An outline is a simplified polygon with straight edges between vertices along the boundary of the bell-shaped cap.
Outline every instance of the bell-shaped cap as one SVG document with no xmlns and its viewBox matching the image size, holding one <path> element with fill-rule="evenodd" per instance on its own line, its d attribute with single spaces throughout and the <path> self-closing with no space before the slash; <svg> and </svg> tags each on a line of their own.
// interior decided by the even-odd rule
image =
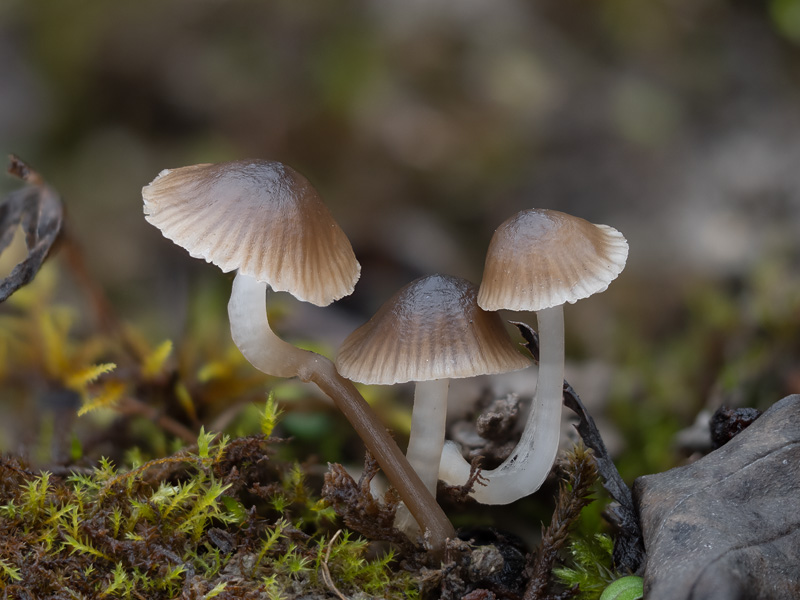
<svg viewBox="0 0 800 600">
<path fill-rule="evenodd" d="M 497 313 L 484 311 L 476 303 L 477 289 L 471 282 L 451 276 L 433 275 L 413 281 L 390 298 L 367 323 L 354 331 L 343 343 L 339 350 L 336 365 L 341 374 L 354 381 L 371 384 L 388 384 L 449 378 L 459 378 L 506 372 L 527 367 L 531 362 L 518 352 Z"/>
<path fill-rule="evenodd" d="M 531 209 L 520 212 L 506 221 L 495 231 L 487 253 L 483 277 L 478 296 L 478 303 L 484 310 L 501 310 L 536 311 L 576 301 L 605 290 L 624 268 L 628 253 L 628 244 L 622 234 L 612 227 L 593 224 L 583 219 L 560 212 L 546 209 Z"/>
<path fill-rule="evenodd" d="M 275 290 L 288 292 L 301 300 L 322 306 L 351 293 L 360 274 L 360 268 L 349 241 L 307 179 L 291 168 L 278 162 L 259 160 L 243 160 L 216 164 L 204 164 L 164 170 L 142 190 L 146 220 L 161 230 L 164 236 L 186 249 L 193 256 L 215 264 L 225 272 L 236 270 L 268 284 Z"/>
</svg>

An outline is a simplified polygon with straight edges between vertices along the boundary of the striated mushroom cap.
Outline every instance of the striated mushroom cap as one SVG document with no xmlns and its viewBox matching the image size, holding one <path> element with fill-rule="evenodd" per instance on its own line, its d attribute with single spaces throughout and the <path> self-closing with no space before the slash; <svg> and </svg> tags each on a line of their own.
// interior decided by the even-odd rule
<svg viewBox="0 0 800 600">
<path fill-rule="evenodd" d="M 360 268 L 349 241 L 307 179 L 291 168 L 278 162 L 259 160 L 242 160 L 216 164 L 203 164 L 162 171 L 142 192 L 146 220 L 161 230 L 164 236 L 186 249 L 193 256 L 215 264 L 225 272 L 236 270 L 268 284 L 275 290 L 288 292 L 301 300 L 322 306 L 351 293 L 360 274 Z"/>
<path fill-rule="evenodd" d="M 484 272 L 477 303 L 485 310 L 498 310 L 503 309 L 536 311 L 581 299 L 605 290 L 624 268 L 628 253 L 628 243 L 620 232 L 610 226 L 593 224 L 583 219 L 556 211 L 544 209 L 531 209 L 520 212 L 503 223 L 494 233 L 487 254 Z"/>
<path fill-rule="evenodd" d="M 476 303 L 477 289 L 471 282 L 451 276 L 433 275 L 413 281 L 390 298 L 367 323 L 354 331 L 343 343 L 339 350 L 336 365 L 340 373 L 351 380 L 371 384 L 388 384 L 449 378 L 458 378 L 500 373 L 525 368 L 531 362 L 518 352 L 497 313 L 483 311 Z"/>
</svg>

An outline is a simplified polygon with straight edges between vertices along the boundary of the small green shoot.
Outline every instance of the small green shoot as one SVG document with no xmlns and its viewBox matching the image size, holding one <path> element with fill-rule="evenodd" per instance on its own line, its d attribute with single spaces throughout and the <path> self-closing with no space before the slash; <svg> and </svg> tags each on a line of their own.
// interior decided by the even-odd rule
<svg viewBox="0 0 800 600">
<path fill-rule="evenodd" d="M 577 597 L 583 600 L 597 600 L 608 585 L 619 576 L 614 572 L 612 561 L 613 541 L 609 536 L 604 534 L 597 534 L 591 538 L 575 537 L 569 547 L 569 566 L 552 569 L 557 580 L 568 589 L 578 584 L 581 592 Z"/>
</svg>

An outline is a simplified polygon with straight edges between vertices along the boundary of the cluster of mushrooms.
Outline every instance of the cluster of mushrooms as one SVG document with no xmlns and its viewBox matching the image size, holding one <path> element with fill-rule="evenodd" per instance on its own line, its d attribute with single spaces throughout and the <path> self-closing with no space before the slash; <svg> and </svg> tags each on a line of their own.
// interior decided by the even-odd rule
<svg viewBox="0 0 800 600">
<path fill-rule="evenodd" d="M 270 328 L 266 308 L 267 288 L 288 292 L 300 300 L 323 306 L 352 293 L 361 271 L 349 241 L 307 179 L 288 166 L 273 161 L 247 160 L 163 170 L 142 192 L 145 218 L 176 244 L 227 272 L 237 270 L 228 307 L 232 338 L 248 362 L 266 374 L 314 383 L 335 402 L 374 456 L 433 550 L 440 551 L 455 531 L 435 499 L 437 480 L 464 486 L 472 470 L 454 442 L 445 442 L 445 416 L 449 379 L 507 372 L 528 367 L 531 361 L 519 352 L 495 310 L 536 311 L 540 343 L 539 376 L 532 408 L 517 447 L 499 467 L 481 472 L 481 485 L 475 485 L 471 495 L 481 504 L 507 504 L 537 491 L 550 471 L 558 448 L 564 365 L 563 305 L 605 290 L 623 269 L 629 252 L 626 239 L 615 229 L 551 210 L 533 209 L 520 212 L 502 224 L 491 239 L 480 289 L 462 278 L 436 274 L 413 281 L 390 298 L 372 318 L 343 341 L 335 363 L 321 355 L 295 347 L 279 338 Z M 416 383 L 409 444 L 406 456 L 351 382 L 374 384 Z"/>
</svg>

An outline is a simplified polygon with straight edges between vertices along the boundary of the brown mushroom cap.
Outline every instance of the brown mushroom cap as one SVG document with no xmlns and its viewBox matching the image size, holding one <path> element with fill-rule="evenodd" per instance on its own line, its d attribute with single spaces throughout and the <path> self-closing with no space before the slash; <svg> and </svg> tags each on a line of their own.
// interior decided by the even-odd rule
<svg viewBox="0 0 800 600">
<path fill-rule="evenodd" d="M 552 210 L 530 209 L 521 212 L 507 220 L 495 231 L 488 250 L 483 277 L 478 296 L 478 304 L 487 311 L 504 309 L 536 311 L 581 299 L 605 290 L 624 268 L 628 253 L 628 244 L 620 232 L 606 225 L 595 225 L 583 219 Z"/>
<path fill-rule="evenodd" d="M 483 311 L 476 303 L 477 289 L 471 282 L 451 276 L 433 275 L 412 281 L 388 300 L 368 322 L 353 332 L 343 343 L 338 354 L 336 365 L 342 375 L 354 381 L 372 384 L 389 384 L 500 373 L 524 368 L 531 363 L 518 352 L 497 313 Z"/>
<path fill-rule="evenodd" d="M 349 241 L 307 179 L 291 168 L 278 162 L 258 160 L 243 160 L 216 164 L 204 164 L 164 170 L 142 190 L 145 219 L 161 230 L 164 236 L 188 250 L 191 255 L 215 264 L 225 272 L 236 270 L 267 283 L 275 290 L 287 291 L 299 299 L 323 306 L 351 293 L 361 272 Z"/>
</svg>

